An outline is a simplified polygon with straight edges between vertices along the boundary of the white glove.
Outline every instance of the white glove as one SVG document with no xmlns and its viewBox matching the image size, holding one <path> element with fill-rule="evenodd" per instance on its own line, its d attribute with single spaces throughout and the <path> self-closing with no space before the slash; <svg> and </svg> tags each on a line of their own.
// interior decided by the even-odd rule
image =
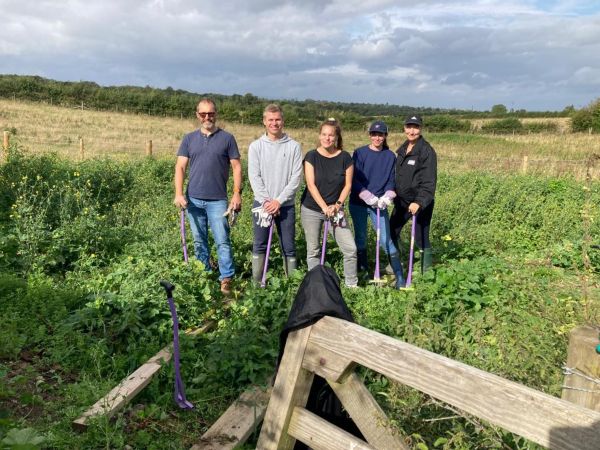
<svg viewBox="0 0 600 450">
<path fill-rule="evenodd" d="M 383 195 L 383 196 L 379 198 L 378 203 L 377 205 L 379 209 L 386 209 L 391 205 L 392 201 L 392 199 L 391 199 L 385 195 Z"/>
<path fill-rule="evenodd" d="M 374 206 L 378 204 L 379 199 L 377 196 L 373 195 L 372 197 L 368 198 L 368 200 L 365 200 L 365 203 L 369 206 Z"/>
<path fill-rule="evenodd" d="M 338 226 L 344 228 L 347 224 L 343 210 L 339 210 L 332 218 L 332 222 L 334 226 Z"/>
<path fill-rule="evenodd" d="M 271 225 L 272 219 L 272 215 L 268 213 L 264 210 L 262 206 L 259 206 L 252 209 L 252 213 L 256 215 L 256 220 L 257 218 L 256 224 L 262 227 L 268 227 Z"/>
</svg>

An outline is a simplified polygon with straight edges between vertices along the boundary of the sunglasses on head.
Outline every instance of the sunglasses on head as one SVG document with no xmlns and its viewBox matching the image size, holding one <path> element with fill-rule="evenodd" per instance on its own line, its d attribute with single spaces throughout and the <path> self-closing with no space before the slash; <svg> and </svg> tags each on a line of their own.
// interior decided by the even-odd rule
<svg viewBox="0 0 600 450">
<path fill-rule="evenodd" d="M 211 117 L 215 117 L 216 113 L 217 112 L 197 112 L 197 115 L 201 117 L 202 118 Z"/>
</svg>

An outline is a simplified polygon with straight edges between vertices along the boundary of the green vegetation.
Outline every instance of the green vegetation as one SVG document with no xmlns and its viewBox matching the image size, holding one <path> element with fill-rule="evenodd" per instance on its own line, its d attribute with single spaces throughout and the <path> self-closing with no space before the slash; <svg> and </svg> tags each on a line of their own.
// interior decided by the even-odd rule
<svg viewBox="0 0 600 450">
<path fill-rule="evenodd" d="M 206 273 L 199 262 L 182 262 L 177 212 L 172 205 L 172 160 L 148 159 L 125 162 L 92 159 L 77 164 L 52 155 L 26 156 L 13 147 L 6 163 L 0 166 L 0 337 L 0 440 L 3 448 L 124 448 L 188 448 L 250 382 L 263 384 L 274 368 L 278 335 L 306 267 L 289 279 L 282 277 L 280 249 L 274 245 L 267 289 L 254 288 L 249 280 L 251 240 L 250 187 L 244 190 L 245 213 L 231 235 L 238 269 L 236 302 L 225 312 L 215 275 Z M 588 181 L 586 185 L 569 178 L 501 177 L 476 172 L 440 175 L 434 218 L 435 271 L 416 278 L 414 292 L 401 292 L 370 286 L 343 292 L 357 323 L 554 395 L 560 394 L 568 331 L 581 322 L 599 323 L 600 183 Z M 482 448 L 535 449 L 534 444 L 470 418 L 427 421 L 449 416 L 447 409 L 425 396 L 367 371 L 362 374 L 373 393 L 415 448 L 471 449 Z M 218 322 L 217 330 L 201 337 L 182 337 L 182 370 L 188 397 L 197 408 L 183 413 L 172 403 L 172 367 L 166 365 L 150 384 L 114 421 L 99 419 L 83 435 L 71 431 L 71 421 L 172 339 L 168 305 L 157 281 L 167 278 L 177 286 L 174 294 L 183 328 L 195 326 L 210 318 Z M 342 254 L 332 245 L 327 260 L 341 273 Z M 304 255 L 304 240 L 299 232 L 299 255 Z"/>
<path fill-rule="evenodd" d="M 600 132 L 600 100 L 599 98 L 586 107 L 573 113 L 572 118 L 572 127 L 573 131 L 587 132 L 591 130 L 596 132 Z"/>
<path fill-rule="evenodd" d="M 75 82 L 62 82 L 35 76 L 0 75 L 0 98 L 34 101 L 71 107 L 77 107 L 107 111 L 117 111 L 153 115 L 193 118 L 193 112 L 200 96 L 210 96 L 216 100 L 221 119 L 226 121 L 257 125 L 262 125 L 262 112 L 265 105 L 275 101 L 283 106 L 286 117 L 286 125 L 291 128 L 314 127 L 321 121 L 329 117 L 335 117 L 341 120 L 346 130 L 364 130 L 367 123 L 376 118 L 384 118 L 392 123 L 395 129 L 401 129 L 402 120 L 407 114 L 418 113 L 427 117 L 427 125 L 431 116 L 459 116 L 464 119 L 495 117 L 567 117 L 572 110 L 536 112 L 522 110 L 509 112 L 504 105 L 494 105 L 491 111 L 480 111 L 436 108 L 388 104 L 349 103 L 307 99 L 303 100 L 270 99 L 260 98 L 248 93 L 244 95 L 235 94 L 230 96 L 210 93 L 194 93 L 169 87 L 162 89 L 149 87 L 121 86 L 104 87 L 92 82 L 85 81 Z M 464 122 L 459 125 L 455 122 L 452 126 L 453 131 L 464 131 Z M 447 122 L 443 131 L 451 131 Z"/>
</svg>

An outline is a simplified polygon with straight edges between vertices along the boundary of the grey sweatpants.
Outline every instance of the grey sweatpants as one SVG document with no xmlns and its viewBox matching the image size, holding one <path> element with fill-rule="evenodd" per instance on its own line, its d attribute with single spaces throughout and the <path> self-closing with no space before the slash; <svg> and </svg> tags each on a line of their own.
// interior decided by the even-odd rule
<svg viewBox="0 0 600 450">
<path fill-rule="evenodd" d="M 325 215 L 320 212 L 314 211 L 301 205 L 301 220 L 306 241 L 307 251 L 307 265 L 309 270 L 320 264 L 321 247 L 320 242 Z M 334 238 L 340 249 L 343 255 L 343 259 L 345 283 L 348 286 L 354 286 L 358 283 L 357 272 L 357 255 L 355 242 L 351 230 L 347 227 L 334 227 L 330 225 L 329 232 Z"/>
</svg>

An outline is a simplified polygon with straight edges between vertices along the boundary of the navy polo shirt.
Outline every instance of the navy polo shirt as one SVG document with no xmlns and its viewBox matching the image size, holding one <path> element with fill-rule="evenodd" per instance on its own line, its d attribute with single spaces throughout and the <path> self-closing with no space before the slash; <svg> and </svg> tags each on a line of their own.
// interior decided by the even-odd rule
<svg viewBox="0 0 600 450">
<path fill-rule="evenodd" d="M 240 155 L 235 138 L 229 133 L 219 128 L 215 132 L 207 136 L 203 134 L 198 130 L 185 135 L 178 150 L 177 155 L 189 158 L 189 179 L 187 187 L 187 193 L 189 197 L 207 200 L 227 200 L 227 182 L 229 174 L 230 159 L 240 159 Z"/>
</svg>

